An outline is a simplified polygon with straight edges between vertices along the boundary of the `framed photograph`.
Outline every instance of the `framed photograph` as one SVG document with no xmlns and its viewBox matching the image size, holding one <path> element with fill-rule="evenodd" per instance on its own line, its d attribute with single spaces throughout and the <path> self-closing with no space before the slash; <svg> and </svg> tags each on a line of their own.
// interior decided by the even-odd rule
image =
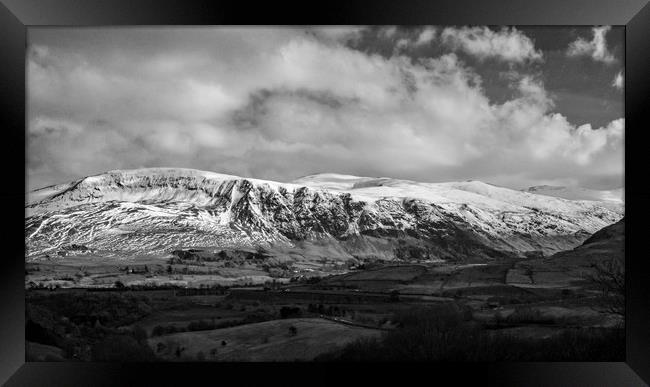
<svg viewBox="0 0 650 387">
<path fill-rule="evenodd" d="M 6 208 L 0 380 L 8 385 L 174 385 L 237 378 L 251 385 L 276 380 L 282 383 L 403 382 L 404 376 L 519 386 L 644 386 L 649 382 L 650 271 L 644 250 L 650 192 L 645 186 L 645 117 L 648 112 L 650 7 L 644 1 L 548 3 L 484 2 L 343 2 L 303 5 L 191 1 L 2 1 L 0 42 L 3 54 L 2 79 L 6 174 L 3 192 Z"/>
</svg>

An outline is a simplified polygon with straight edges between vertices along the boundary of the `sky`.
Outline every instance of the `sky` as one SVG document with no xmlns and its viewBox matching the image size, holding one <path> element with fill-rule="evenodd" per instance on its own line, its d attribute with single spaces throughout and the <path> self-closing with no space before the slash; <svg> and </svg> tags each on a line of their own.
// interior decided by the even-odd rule
<svg viewBox="0 0 650 387">
<path fill-rule="evenodd" d="M 28 28 L 27 69 L 27 178 L 29 190 L 70 181 L 109 170 L 151 167 L 183 167 L 285 182 L 307 175 L 328 172 L 362 176 L 389 177 L 427 182 L 477 180 L 517 189 L 544 184 L 606 189 L 623 187 L 624 83 L 624 33 L 620 27 L 390 26 L 316 26 L 308 27 L 181 27 Z"/>
</svg>

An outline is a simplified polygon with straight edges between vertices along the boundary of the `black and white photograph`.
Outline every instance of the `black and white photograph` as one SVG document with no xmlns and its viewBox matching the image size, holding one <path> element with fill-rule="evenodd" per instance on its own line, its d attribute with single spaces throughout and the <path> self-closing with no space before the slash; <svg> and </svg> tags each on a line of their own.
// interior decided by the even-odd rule
<svg viewBox="0 0 650 387">
<path fill-rule="evenodd" d="M 625 211 L 624 150 L 625 28 L 621 26 L 402 25 L 315 26 L 186 26 L 34 27 L 28 29 L 26 53 L 25 268 L 25 361 L 32 362 L 264 362 L 625 361 Z"/>
</svg>

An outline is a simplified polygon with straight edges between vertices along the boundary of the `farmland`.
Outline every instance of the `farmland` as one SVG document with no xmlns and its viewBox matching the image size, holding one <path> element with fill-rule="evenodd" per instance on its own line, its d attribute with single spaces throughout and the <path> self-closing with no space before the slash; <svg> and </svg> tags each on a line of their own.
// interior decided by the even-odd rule
<svg viewBox="0 0 650 387">
<path fill-rule="evenodd" d="M 561 283 L 533 274 L 535 287 L 511 274 L 516 269 L 530 275 L 532 270 L 519 268 L 519 261 L 503 262 L 492 264 L 449 265 L 434 263 L 374 265 L 345 273 L 285 282 L 276 281 L 242 286 L 217 285 L 194 288 L 175 287 L 133 286 L 128 277 L 143 274 L 122 272 L 126 285 L 120 288 L 37 288 L 28 290 L 28 357 L 39 359 L 109 360 L 126 356 L 137 360 L 190 361 L 300 361 L 333 359 L 359 343 L 382 342 L 398 332 L 407 332 L 404 317 L 416 313 L 446 314 L 440 311 L 453 307 L 453 327 L 470 327 L 493 337 L 508 337 L 518 340 L 549 340 L 586 329 L 608 332 L 617 331 L 623 320 L 615 314 L 604 312 L 599 306 L 606 304 L 601 292 L 579 277 Z M 127 356 L 112 344 L 123 339 L 121 346 L 131 348 Z"/>
</svg>

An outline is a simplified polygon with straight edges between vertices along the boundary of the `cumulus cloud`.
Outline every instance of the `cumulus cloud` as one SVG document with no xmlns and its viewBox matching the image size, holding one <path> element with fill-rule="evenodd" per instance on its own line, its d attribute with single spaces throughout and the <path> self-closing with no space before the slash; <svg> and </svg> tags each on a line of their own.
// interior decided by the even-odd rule
<svg viewBox="0 0 650 387">
<path fill-rule="evenodd" d="M 407 50 L 425 47 L 433 45 L 438 42 L 436 40 L 438 32 L 437 28 L 433 26 L 428 26 L 418 30 L 400 34 L 399 36 L 396 34 L 397 30 L 395 29 L 389 29 L 393 32 L 390 36 L 385 33 L 386 29 L 382 29 L 383 33 L 379 35 L 384 38 L 393 38 L 398 37 L 395 42 L 393 50 L 393 55 L 399 55 Z"/>
<path fill-rule="evenodd" d="M 538 78 L 514 73 L 508 79 L 516 96 L 502 103 L 494 103 L 484 94 L 481 77 L 453 53 L 417 59 L 401 55 L 387 57 L 358 51 L 328 37 L 297 31 L 257 30 L 260 40 L 226 30 L 202 42 L 174 45 L 165 40 L 156 56 L 136 47 L 114 51 L 105 46 L 93 53 L 34 44 L 28 56 L 28 170 L 30 187 L 34 188 L 112 169 L 163 166 L 198 168 L 253 177 L 288 181 L 310 173 L 333 172 L 372 176 L 388 176 L 426 181 L 477 179 L 519 188 L 551 180 L 585 183 L 597 178 L 622 177 L 622 148 L 623 118 L 603 127 L 575 126 L 563 116 L 553 112 L 554 102 Z M 219 49 L 206 56 L 206 43 L 220 41 Z"/>
<path fill-rule="evenodd" d="M 431 43 L 436 37 L 437 31 L 434 27 L 427 27 L 422 30 L 418 36 L 416 41 L 415 42 L 416 45 L 423 45 Z"/>
<path fill-rule="evenodd" d="M 494 31 L 487 27 L 462 27 L 460 28 L 450 27 L 443 29 L 440 36 L 442 41 L 448 45 L 454 48 L 475 56 L 480 59 L 495 58 L 503 61 L 520 63 L 528 61 L 542 60 L 542 55 L 541 51 L 535 49 L 533 41 L 520 31 L 513 27 L 509 28 L 504 27 L 499 31 Z"/>
<path fill-rule="evenodd" d="M 576 41 L 571 42 L 567 50 L 567 55 L 572 56 L 591 56 L 596 61 L 607 63 L 611 63 L 615 61 L 615 57 L 608 50 L 605 36 L 611 28 L 610 26 L 605 26 L 601 27 L 594 27 L 592 30 L 593 35 L 592 40 L 588 41 L 580 37 Z"/>
<path fill-rule="evenodd" d="M 623 73 L 619 71 L 616 75 L 612 83 L 612 86 L 620 90 L 623 88 L 624 84 L 624 78 Z"/>
<path fill-rule="evenodd" d="M 384 38 L 388 38 L 389 39 L 394 37 L 397 32 L 397 27 L 395 26 L 389 26 L 387 27 L 382 27 L 379 31 L 379 35 Z"/>
</svg>

